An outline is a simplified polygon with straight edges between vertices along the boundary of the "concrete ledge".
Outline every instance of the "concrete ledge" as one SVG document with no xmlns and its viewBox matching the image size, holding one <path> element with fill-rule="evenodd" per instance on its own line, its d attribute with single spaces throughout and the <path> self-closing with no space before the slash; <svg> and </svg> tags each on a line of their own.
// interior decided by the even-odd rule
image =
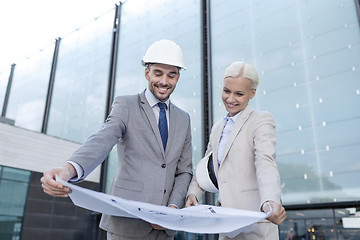
<svg viewBox="0 0 360 240">
<path fill-rule="evenodd" d="M 80 145 L 80 144 L 53 137 L 40 133 L 31 131 L 17 127 L 12 126 L 4 123 L 0 123 L 0 165 L 38 172 L 42 172 L 55 167 L 61 166 Z M 100 165 L 84 180 L 98 183 L 100 179 Z"/>
</svg>

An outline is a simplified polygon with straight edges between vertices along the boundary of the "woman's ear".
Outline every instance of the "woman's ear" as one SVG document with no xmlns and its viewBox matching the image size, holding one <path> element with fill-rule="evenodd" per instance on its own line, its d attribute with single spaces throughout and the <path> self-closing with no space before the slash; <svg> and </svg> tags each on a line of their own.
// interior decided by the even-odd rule
<svg viewBox="0 0 360 240">
<path fill-rule="evenodd" d="M 256 92 L 256 89 L 252 89 L 251 92 L 251 99 L 255 96 Z"/>
</svg>

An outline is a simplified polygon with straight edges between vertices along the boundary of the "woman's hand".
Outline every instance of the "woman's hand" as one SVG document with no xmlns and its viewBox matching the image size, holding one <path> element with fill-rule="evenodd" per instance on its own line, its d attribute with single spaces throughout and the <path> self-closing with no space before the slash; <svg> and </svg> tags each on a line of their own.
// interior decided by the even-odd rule
<svg viewBox="0 0 360 240">
<path fill-rule="evenodd" d="M 194 194 L 190 194 L 187 198 L 186 202 L 185 207 L 196 206 L 198 206 L 198 201 L 195 195 Z"/>
<path fill-rule="evenodd" d="M 267 201 L 269 202 L 265 202 L 263 206 L 263 211 L 267 214 L 270 210 L 269 204 L 273 210 L 273 214 L 269 217 L 267 219 L 273 223 L 278 225 L 282 223 L 286 218 L 286 213 L 284 207 L 280 204 L 273 201 Z"/>
</svg>

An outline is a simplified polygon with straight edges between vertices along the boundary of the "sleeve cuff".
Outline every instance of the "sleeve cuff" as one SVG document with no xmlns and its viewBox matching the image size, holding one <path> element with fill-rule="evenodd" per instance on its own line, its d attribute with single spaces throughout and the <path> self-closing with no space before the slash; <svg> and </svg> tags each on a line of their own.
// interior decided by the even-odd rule
<svg viewBox="0 0 360 240">
<path fill-rule="evenodd" d="M 76 182 L 80 180 L 83 176 L 84 172 L 82 167 L 77 163 L 72 161 L 68 161 L 66 162 L 70 164 L 75 168 L 77 175 L 77 176 L 70 179 L 69 182 Z"/>
</svg>

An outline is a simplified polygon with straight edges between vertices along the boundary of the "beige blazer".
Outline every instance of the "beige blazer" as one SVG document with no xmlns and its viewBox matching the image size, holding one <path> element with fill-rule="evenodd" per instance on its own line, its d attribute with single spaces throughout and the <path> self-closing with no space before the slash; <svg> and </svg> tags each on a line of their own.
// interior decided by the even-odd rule
<svg viewBox="0 0 360 240">
<path fill-rule="evenodd" d="M 270 200 L 280 203 L 281 194 L 280 179 L 275 159 L 276 132 L 274 119 L 271 114 L 267 112 L 255 111 L 248 105 L 241 113 L 236 122 L 227 140 L 220 167 L 217 162 L 218 147 L 224 126 L 223 119 L 213 125 L 206 153 L 213 151 L 214 161 L 214 168 L 217 175 L 221 205 L 225 207 L 242 209 L 256 211 L 260 211 L 260 208 L 265 201 Z M 194 175 L 188 190 L 188 194 L 194 194 L 199 201 L 204 191 L 198 184 Z"/>
</svg>

